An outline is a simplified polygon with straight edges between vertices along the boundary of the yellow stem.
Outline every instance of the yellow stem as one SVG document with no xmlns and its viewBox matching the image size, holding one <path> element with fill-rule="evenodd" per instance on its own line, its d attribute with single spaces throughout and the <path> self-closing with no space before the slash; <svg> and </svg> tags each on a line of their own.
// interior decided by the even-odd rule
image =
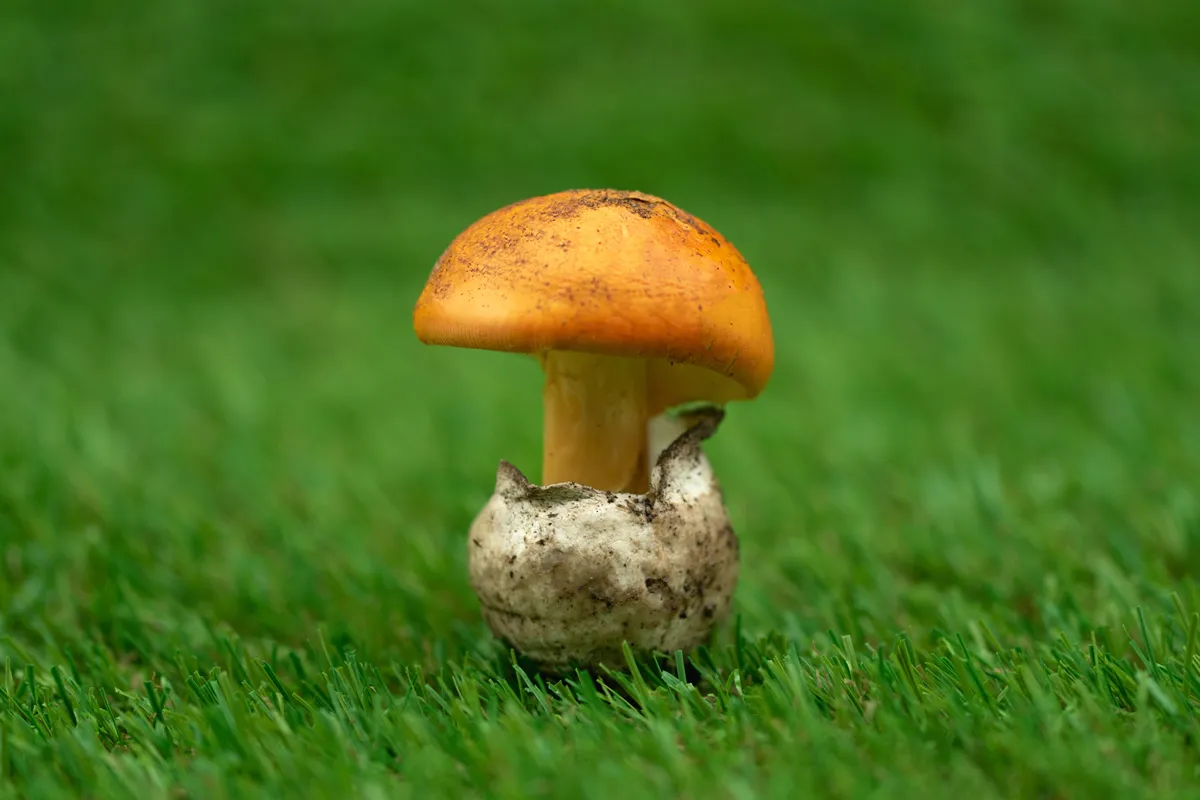
<svg viewBox="0 0 1200 800">
<path fill-rule="evenodd" d="M 601 490 L 643 493 L 648 490 L 647 423 L 647 362 L 642 360 L 552 350 L 542 361 L 547 379 L 543 390 L 544 410 L 544 439 L 543 484 L 573 481 Z"/>
</svg>

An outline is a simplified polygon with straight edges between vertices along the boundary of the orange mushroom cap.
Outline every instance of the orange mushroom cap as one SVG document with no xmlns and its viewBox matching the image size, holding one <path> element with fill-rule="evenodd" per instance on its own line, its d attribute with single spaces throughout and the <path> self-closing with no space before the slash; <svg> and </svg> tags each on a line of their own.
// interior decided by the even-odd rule
<svg viewBox="0 0 1200 800">
<path fill-rule="evenodd" d="M 662 199 L 647 194 L 609 190 L 573 190 L 525 200 L 490 213 L 460 233 L 439 259 L 414 310 L 415 333 L 424 343 L 536 354 L 557 350 L 646 359 L 651 362 L 649 390 L 654 413 L 674 404 L 699 401 L 718 402 L 755 397 L 766 385 L 774 366 L 774 342 L 761 286 L 739 251 L 711 226 Z"/>
</svg>

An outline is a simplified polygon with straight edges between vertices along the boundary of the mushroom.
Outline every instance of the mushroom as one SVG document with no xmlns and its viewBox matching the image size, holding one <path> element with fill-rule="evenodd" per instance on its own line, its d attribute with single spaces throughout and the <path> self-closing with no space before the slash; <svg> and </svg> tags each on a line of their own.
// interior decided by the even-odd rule
<svg viewBox="0 0 1200 800">
<path fill-rule="evenodd" d="M 774 367 L 774 344 L 761 286 L 740 253 L 713 228 L 664 200 L 643 193 L 606 190 L 576 190 L 529 199 L 488 214 L 461 233 L 439 259 L 415 308 L 414 326 L 419 339 L 426 343 L 532 354 L 540 358 L 545 374 L 542 484 L 576 482 L 599 490 L 645 493 L 654 456 L 648 446 L 648 421 L 670 407 L 700 401 L 716 404 L 754 397 L 763 389 Z"/>
<path fill-rule="evenodd" d="M 637 192 L 576 190 L 529 199 L 491 213 L 461 232 L 438 261 L 416 306 L 413 325 L 421 342 L 531 354 L 539 358 L 545 374 L 542 486 L 532 484 L 514 466 L 501 461 L 494 495 L 470 527 L 470 577 L 492 631 L 545 668 L 620 663 L 623 641 L 639 650 L 687 648 L 699 644 L 728 612 L 737 578 L 738 549 L 718 484 L 699 444 L 717 429 L 725 402 L 756 397 L 774 369 L 773 337 L 760 285 L 740 253 L 712 227 L 662 199 Z M 674 417 L 663 412 L 693 402 L 704 406 Z"/>
</svg>

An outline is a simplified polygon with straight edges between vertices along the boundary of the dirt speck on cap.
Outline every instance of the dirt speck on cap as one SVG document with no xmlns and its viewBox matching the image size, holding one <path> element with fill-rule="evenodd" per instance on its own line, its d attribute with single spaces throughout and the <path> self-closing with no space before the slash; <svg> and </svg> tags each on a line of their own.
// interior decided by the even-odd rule
<svg viewBox="0 0 1200 800">
<path fill-rule="evenodd" d="M 711 238 L 719 244 L 719 239 L 714 231 L 695 217 L 661 198 L 635 191 L 626 191 L 607 189 L 581 190 L 563 193 L 544 209 L 544 217 L 551 220 L 563 220 L 577 217 L 586 211 L 609 207 L 617 208 L 643 219 L 650 219 L 657 216 L 668 218 Z"/>
</svg>

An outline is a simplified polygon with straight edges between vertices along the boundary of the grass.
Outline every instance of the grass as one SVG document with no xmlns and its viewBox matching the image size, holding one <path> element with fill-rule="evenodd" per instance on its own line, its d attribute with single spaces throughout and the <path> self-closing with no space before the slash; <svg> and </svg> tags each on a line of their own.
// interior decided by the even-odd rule
<svg viewBox="0 0 1200 800">
<path fill-rule="evenodd" d="M 1190 2 L 933 3 L 595 3 L 579 9 L 533 0 L 458 12 L 440 3 L 113 3 L 13 1 L 0 10 L 0 759 L 0 797 L 443 796 L 1190 797 L 1198 775 L 1200 499 L 1200 158 L 1193 135 L 1200 125 L 1200 18 Z M 524 196 L 587 184 L 663 194 L 721 229 L 753 263 L 768 294 L 780 353 L 772 386 L 755 404 L 735 406 L 710 447 L 743 545 L 737 617 L 706 650 L 554 683 L 522 669 L 484 629 L 465 575 L 465 529 L 488 495 L 498 458 L 536 466 L 540 448 L 538 367 L 519 357 L 419 347 L 408 314 L 435 257 L 457 231 L 488 210 Z"/>
</svg>

